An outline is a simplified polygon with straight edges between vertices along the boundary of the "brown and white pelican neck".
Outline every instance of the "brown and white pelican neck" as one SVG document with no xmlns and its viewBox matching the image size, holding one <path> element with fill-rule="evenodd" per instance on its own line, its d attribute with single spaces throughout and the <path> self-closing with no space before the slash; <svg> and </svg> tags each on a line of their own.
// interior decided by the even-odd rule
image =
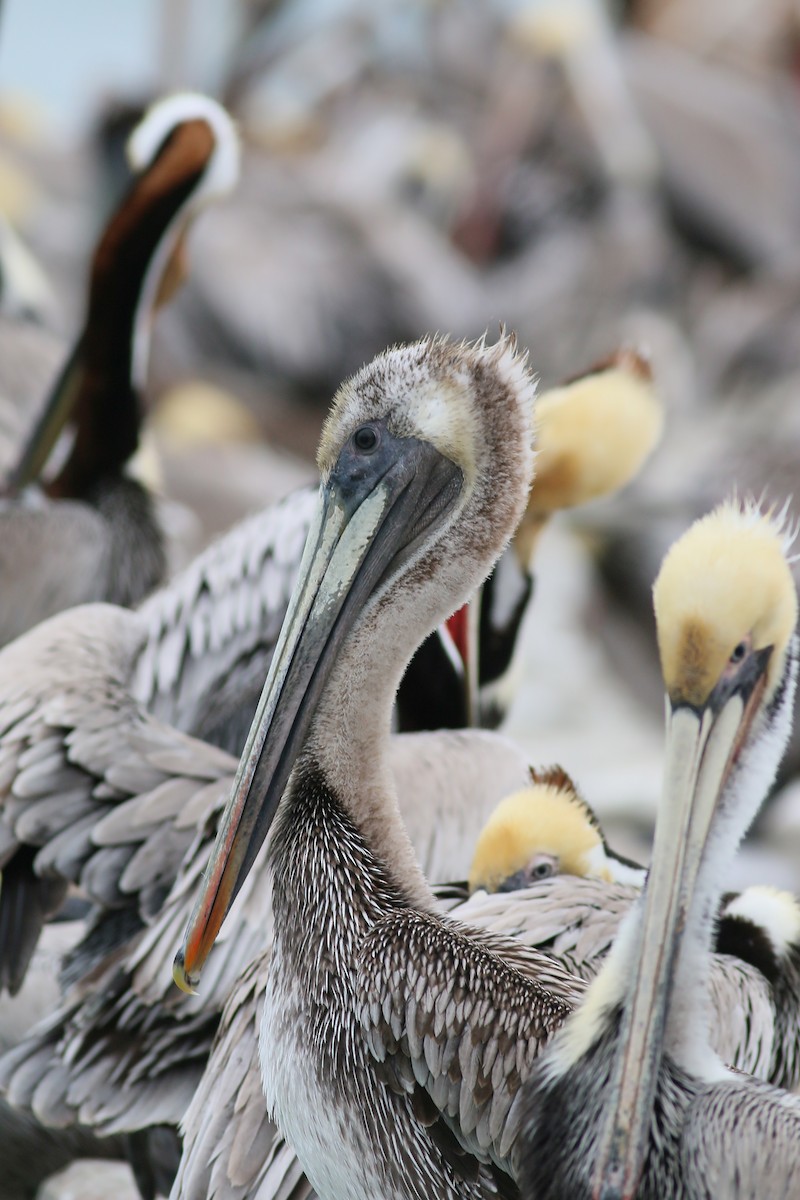
<svg viewBox="0 0 800 1200">
<path fill-rule="evenodd" d="M 238 143 L 231 119 L 214 100 L 188 92 L 155 103 L 132 133 L 127 151 L 135 174 L 130 187 L 106 225 L 92 256 L 85 323 L 38 425 L 10 477 L 9 489 L 12 494 L 39 477 L 62 425 L 71 418 L 77 426 L 72 452 L 46 488 L 53 497 L 81 497 L 105 475 L 119 471 L 136 450 L 141 419 L 140 392 L 146 380 L 150 325 L 155 307 L 167 300 L 180 279 L 178 265 L 183 240 L 194 217 L 206 204 L 227 194 L 238 180 Z"/>
<path fill-rule="evenodd" d="M 186 95 L 160 102 L 148 113 L 131 138 L 131 160 L 138 173 L 101 235 L 92 259 L 85 323 L 40 417 L 10 475 L 0 510 L 4 601 L 0 637 L 3 643 L 61 608 L 96 598 L 131 606 L 161 581 L 166 567 L 164 537 L 152 497 L 124 471 L 138 444 L 150 327 L 155 306 L 166 299 L 185 235 L 198 210 L 230 189 L 237 177 L 238 147 L 231 121 L 220 107 L 206 97 Z M 55 473 L 41 481 L 52 447 L 66 422 L 75 427 L 71 446 Z M 14 589 L 25 589 L 24 601 L 14 601 Z"/>
<path fill-rule="evenodd" d="M 721 894 L 720 877 L 763 800 L 788 739 L 797 670 L 797 598 L 787 558 L 788 543 L 780 520 L 750 504 L 728 503 L 694 525 L 667 555 L 653 591 L 659 644 L 667 698 L 667 761 L 652 864 L 642 899 L 634 907 L 580 1010 L 569 1020 L 537 1067 L 522 1098 L 521 1175 L 527 1191 L 545 1199 L 566 1194 L 612 1200 L 776 1196 L 787 1194 L 800 1171 L 800 1100 L 765 1083 L 731 1076 L 711 1049 L 708 989 L 715 920 Z"/>
<path fill-rule="evenodd" d="M 394 690 L 413 648 L 478 585 L 509 538 L 526 505 L 532 470 L 532 383 L 513 343 L 454 345 L 437 339 L 387 353 L 361 372 L 338 396 L 320 445 L 321 494 L 298 581 L 201 895 L 174 970 L 184 986 L 192 983 L 278 809 L 267 850 L 273 873 L 274 934 L 261 1035 L 261 1070 L 268 1106 L 321 1196 L 483 1196 L 513 1188 L 508 1176 L 513 1138 L 506 1115 L 535 1056 L 581 992 L 581 984 L 549 958 L 443 919 L 412 855 L 398 812 L 385 756 Z"/>
</svg>

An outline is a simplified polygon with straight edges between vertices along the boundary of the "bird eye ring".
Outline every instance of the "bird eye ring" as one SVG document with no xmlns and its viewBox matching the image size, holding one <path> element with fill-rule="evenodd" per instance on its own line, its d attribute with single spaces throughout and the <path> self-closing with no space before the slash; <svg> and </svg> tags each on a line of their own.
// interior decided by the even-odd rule
<svg viewBox="0 0 800 1200">
<path fill-rule="evenodd" d="M 353 435 L 353 443 L 356 450 L 363 454 L 369 454 L 374 452 L 377 448 L 380 440 L 378 430 L 372 425 L 364 425 L 357 429 Z"/>
</svg>

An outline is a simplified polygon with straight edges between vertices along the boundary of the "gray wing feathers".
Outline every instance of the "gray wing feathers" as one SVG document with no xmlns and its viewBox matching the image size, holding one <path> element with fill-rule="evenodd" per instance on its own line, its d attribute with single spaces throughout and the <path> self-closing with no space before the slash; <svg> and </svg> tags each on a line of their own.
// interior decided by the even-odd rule
<svg viewBox="0 0 800 1200">
<path fill-rule="evenodd" d="M 105 1133 L 144 1128 L 156 1123 L 179 1124 L 208 1064 L 221 1011 L 247 964 L 256 958 L 265 941 L 264 925 L 269 924 L 271 882 L 263 862 L 264 848 L 236 902 L 236 907 L 208 957 L 201 994 L 186 997 L 173 986 L 171 964 L 194 902 L 198 881 L 206 864 L 223 793 L 194 841 L 171 892 L 153 924 L 111 939 L 107 953 L 91 960 L 91 970 L 83 972 L 56 1016 L 44 1028 L 40 1027 L 0 1061 L 0 1080 L 16 1103 L 37 1113 L 41 1119 L 89 1125 Z M 229 1072 L 227 1058 L 214 1058 L 213 1087 L 222 1086 L 215 1071 Z M 256 1054 L 253 1079 L 259 1080 Z M 290 1170 L 289 1160 L 284 1156 L 282 1169 Z"/>
<path fill-rule="evenodd" d="M 153 919 L 178 874 L 180 865 L 196 837 L 196 828 L 220 808 L 236 765 L 226 754 L 164 726 L 132 699 L 126 685 L 131 663 L 141 642 L 141 624 L 135 614 L 107 605 L 94 605 L 59 615 L 0 652 L 0 838 L 0 866 L 8 876 L 21 854 L 32 853 L 31 887 L 38 878 L 76 883 L 95 901 L 108 908 L 131 904 L 145 923 Z M 13 956 L 16 947 L 7 944 L 5 954 Z"/>
<path fill-rule="evenodd" d="M 213 700 L 215 690 L 225 690 L 231 672 L 236 669 L 238 690 L 242 690 L 242 670 L 247 670 L 247 689 L 255 692 L 254 707 L 291 594 L 317 494 L 317 488 L 304 488 L 239 525 L 211 546 L 171 582 L 144 602 L 138 611 L 147 634 L 133 672 L 131 687 L 133 695 L 157 716 L 174 726 L 208 738 L 216 730 Z"/>
<path fill-rule="evenodd" d="M 478 891 L 458 909 L 458 919 L 496 934 L 513 938 L 521 944 L 541 950 L 561 962 L 568 970 L 586 980 L 592 979 L 602 965 L 615 936 L 621 920 L 639 893 L 636 888 L 565 875 L 556 877 L 518 892 L 491 895 Z"/>
<path fill-rule="evenodd" d="M 406 913 L 383 920 L 366 940 L 360 956 L 357 981 L 357 1004 L 363 1031 L 380 1077 L 394 1090 L 412 1096 L 421 1087 L 466 1149 L 484 1161 L 492 1160 L 507 1171 L 511 1145 L 506 1124 L 511 1104 L 537 1055 L 580 998 L 583 986 L 547 956 L 485 934 L 467 938 L 456 923 L 446 926 L 434 918 Z"/>
<path fill-rule="evenodd" d="M 688 1109 L 683 1127 L 680 1173 L 688 1195 L 703 1200 L 754 1200 L 783 1200 L 796 1195 L 800 1176 L 800 1098 L 760 1082 L 733 1080 L 701 1090 Z"/>
<path fill-rule="evenodd" d="M 262 954 L 249 966 L 232 993 L 224 1011 L 212 1056 L 219 1069 L 205 1073 L 183 1120 L 184 1153 L 171 1195 L 174 1200 L 298 1200 L 313 1193 L 292 1150 L 287 1146 L 267 1116 L 258 1063 L 258 1034 L 269 954 Z"/>
<path fill-rule="evenodd" d="M 491 895 L 479 891 L 458 908 L 458 919 L 547 953 L 585 981 L 593 978 L 603 964 L 623 917 L 640 892 L 630 886 L 568 876 L 560 876 L 516 893 Z M 710 976 L 710 1000 L 713 1017 L 709 1031 L 713 1047 L 725 1063 L 763 1079 L 770 1077 L 776 1035 L 775 1013 L 768 981 L 757 969 L 739 959 L 715 953 Z"/>
<path fill-rule="evenodd" d="M 709 989 L 712 1017 L 709 1033 L 713 1048 L 725 1063 L 763 1080 L 771 1076 L 777 1032 L 775 1012 L 769 983 L 760 971 L 740 959 L 722 954 L 714 954 Z"/>
</svg>

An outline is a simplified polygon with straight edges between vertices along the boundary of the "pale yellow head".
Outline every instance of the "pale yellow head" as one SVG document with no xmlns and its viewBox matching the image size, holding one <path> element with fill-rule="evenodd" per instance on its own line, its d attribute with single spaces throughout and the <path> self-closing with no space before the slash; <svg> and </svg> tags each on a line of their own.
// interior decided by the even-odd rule
<svg viewBox="0 0 800 1200">
<path fill-rule="evenodd" d="M 514 793 L 499 803 L 479 836 L 469 876 L 470 892 L 480 889 L 493 893 L 518 873 L 529 871 L 531 884 L 549 874 L 565 874 L 611 880 L 602 837 L 592 812 L 581 798 L 569 777 L 559 767 L 539 774 L 532 773 L 533 786 Z M 553 869 L 537 874 L 535 864 L 546 865 L 550 861 Z"/>
<path fill-rule="evenodd" d="M 560 387 L 546 392 L 540 397 L 537 407 L 538 430 L 536 480 L 530 503 L 531 510 L 544 514 L 585 503 L 616 492 L 636 475 L 659 439 L 663 423 L 663 412 L 647 362 L 633 351 L 622 351 L 603 367 Z"/>
<path fill-rule="evenodd" d="M 654 587 L 654 604 L 663 677 L 671 702 L 702 706 L 742 650 L 758 651 L 773 647 L 766 680 L 767 699 L 782 676 L 787 648 L 797 621 L 797 594 L 787 558 L 790 541 L 781 515 L 761 511 L 756 504 L 729 501 L 695 523 L 667 554 Z"/>
</svg>

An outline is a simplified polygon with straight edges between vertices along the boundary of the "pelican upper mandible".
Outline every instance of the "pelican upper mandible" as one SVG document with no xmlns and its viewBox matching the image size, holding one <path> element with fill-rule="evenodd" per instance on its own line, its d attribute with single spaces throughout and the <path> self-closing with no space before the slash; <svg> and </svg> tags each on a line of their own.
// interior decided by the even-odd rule
<svg viewBox="0 0 800 1200">
<path fill-rule="evenodd" d="M 385 760 L 394 693 L 412 650 L 482 581 L 523 514 L 533 469 L 533 387 L 524 362 L 506 337 L 493 347 L 430 340 L 385 354 L 359 373 L 337 396 L 320 448 L 321 490 L 299 577 L 198 904 L 175 965 L 176 980 L 192 988 L 223 919 L 277 811 L 267 851 L 273 874 L 273 942 L 261 1037 L 261 1070 L 268 1106 L 322 1197 L 488 1196 L 496 1193 L 511 1161 L 504 1116 L 535 1056 L 583 990 L 574 978 L 546 957 L 452 923 L 438 915 L 400 819 Z"/>
<path fill-rule="evenodd" d="M 152 322 L 156 307 L 165 303 L 182 280 L 185 238 L 194 218 L 205 206 L 231 191 L 239 176 L 239 146 L 233 123 L 220 105 L 206 96 L 182 92 L 155 103 L 133 131 L 127 149 L 135 177 L 106 225 L 93 253 L 84 324 L 39 418 L 8 477 L 0 510 L 1 645 L 55 612 L 90 599 L 104 599 L 133 606 L 163 579 L 166 567 L 165 540 L 151 495 L 124 470 L 138 446 Z M 70 420 L 75 434 L 66 457 L 39 490 L 28 487 L 39 481 L 59 433 Z"/>
<path fill-rule="evenodd" d="M 667 699 L 666 765 L 651 868 L 644 893 L 622 928 L 607 963 L 592 984 L 584 1002 L 538 1064 L 519 1106 L 524 1133 L 518 1143 L 525 1193 L 540 1200 L 568 1195 L 606 1200 L 777 1197 L 790 1194 L 800 1174 L 800 1100 L 770 1085 L 728 1072 L 710 1046 L 708 985 L 715 921 L 721 894 L 721 875 L 755 815 L 774 776 L 790 731 L 797 665 L 797 598 L 787 558 L 788 540 L 780 520 L 750 504 L 727 503 L 694 525 L 667 555 L 654 588 L 658 641 Z"/>
</svg>

